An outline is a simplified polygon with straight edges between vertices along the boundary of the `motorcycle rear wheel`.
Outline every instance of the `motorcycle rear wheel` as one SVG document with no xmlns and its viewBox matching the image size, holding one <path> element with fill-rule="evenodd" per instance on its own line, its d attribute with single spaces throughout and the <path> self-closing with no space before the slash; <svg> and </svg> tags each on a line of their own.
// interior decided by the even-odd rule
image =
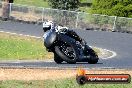
<svg viewBox="0 0 132 88">
<path fill-rule="evenodd" d="M 95 51 L 91 48 L 89 49 L 88 50 L 90 54 L 90 58 L 88 59 L 88 63 L 91 64 L 96 64 L 97 63 L 99 59 L 98 56 Z"/>
<path fill-rule="evenodd" d="M 99 59 L 96 57 L 95 56 L 91 56 L 88 60 L 88 63 L 91 64 L 96 64 L 97 63 Z"/>
</svg>

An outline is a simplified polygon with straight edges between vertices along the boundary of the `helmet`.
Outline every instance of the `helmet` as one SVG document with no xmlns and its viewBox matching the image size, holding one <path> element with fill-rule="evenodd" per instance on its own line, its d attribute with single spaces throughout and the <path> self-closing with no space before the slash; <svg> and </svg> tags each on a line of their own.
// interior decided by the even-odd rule
<svg viewBox="0 0 132 88">
<path fill-rule="evenodd" d="M 51 21 L 45 21 L 47 22 L 43 22 L 43 28 L 44 32 L 45 32 L 51 29 L 53 24 L 53 22 Z"/>
</svg>

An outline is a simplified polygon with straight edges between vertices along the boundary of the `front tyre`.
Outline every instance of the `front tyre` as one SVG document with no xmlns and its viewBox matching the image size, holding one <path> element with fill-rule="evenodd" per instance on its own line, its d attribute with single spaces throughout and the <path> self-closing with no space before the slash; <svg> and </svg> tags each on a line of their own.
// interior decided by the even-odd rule
<svg viewBox="0 0 132 88">
<path fill-rule="evenodd" d="M 76 63 L 76 55 L 75 55 L 75 51 L 73 51 L 68 53 L 66 50 L 67 48 L 66 48 L 67 46 L 65 46 L 62 44 L 62 46 L 55 46 L 55 51 L 59 57 L 61 57 L 63 60 L 66 61 L 67 63 L 69 63 L 69 64 L 75 64 Z M 71 53 L 73 53 L 72 55 Z M 66 52 L 67 52 L 67 53 Z M 71 54 L 71 55 L 70 55 Z"/>
<path fill-rule="evenodd" d="M 54 54 L 54 60 L 57 64 L 61 64 L 63 62 L 63 58 L 62 60 L 55 52 Z"/>
</svg>

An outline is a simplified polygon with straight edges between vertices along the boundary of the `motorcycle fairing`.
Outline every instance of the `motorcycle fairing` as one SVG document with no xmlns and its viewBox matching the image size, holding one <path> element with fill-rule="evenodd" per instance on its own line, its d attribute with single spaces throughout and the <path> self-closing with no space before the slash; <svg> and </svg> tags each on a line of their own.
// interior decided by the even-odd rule
<svg viewBox="0 0 132 88">
<path fill-rule="evenodd" d="M 52 45 L 53 45 L 54 41 L 55 42 L 57 35 L 55 31 L 49 30 L 48 31 L 44 33 L 43 37 L 45 41 L 44 42 L 45 47 L 48 48 Z"/>
</svg>

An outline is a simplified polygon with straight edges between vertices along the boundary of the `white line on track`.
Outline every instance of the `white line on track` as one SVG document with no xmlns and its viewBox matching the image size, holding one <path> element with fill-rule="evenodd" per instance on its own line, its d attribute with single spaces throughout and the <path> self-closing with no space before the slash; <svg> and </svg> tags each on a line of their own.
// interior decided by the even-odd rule
<svg viewBox="0 0 132 88">
<path fill-rule="evenodd" d="M 108 57 L 104 58 L 100 58 L 103 59 L 109 59 L 114 57 L 117 56 L 116 52 L 106 49 L 105 49 L 98 47 L 94 47 L 97 48 L 101 50 L 107 51 L 111 53 L 112 53 L 112 55 Z M 90 46 L 93 47 L 95 46 Z M 103 51 L 102 53 L 104 53 Z"/>
<path fill-rule="evenodd" d="M 36 38 L 42 38 L 40 37 L 34 36 L 21 34 L 17 33 L 10 32 L 0 31 L 1 32 L 11 34 L 23 36 L 26 36 Z"/>
<path fill-rule="evenodd" d="M 112 55 L 106 58 L 102 58 L 104 59 L 107 59 L 112 58 L 116 56 L 117 56 L 116 52 L 105 49 L 103 50 L 105 50 L 112 53 Z"/>
</svg>

